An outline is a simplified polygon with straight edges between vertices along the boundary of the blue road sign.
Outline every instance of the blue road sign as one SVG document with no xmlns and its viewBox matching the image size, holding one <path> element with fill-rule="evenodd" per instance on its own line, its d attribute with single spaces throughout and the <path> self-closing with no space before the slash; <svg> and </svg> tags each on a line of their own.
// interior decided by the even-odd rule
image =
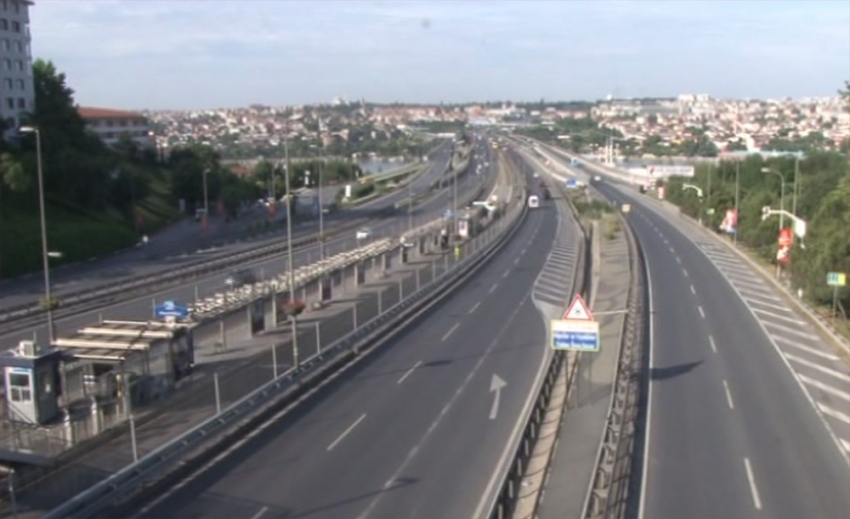
<svg viewBox="0 0 850 519">
<path fill-rule="evenodd" d="M 156 316 L 160 318 L 172 317 L 181 319 L 186 318 L 189 314 L 188 307 L 177 303 L 173 301 L 166 301 L 161 304 L 156 306 L 155 311 Z"/>
<path fill-rule="evenodd" d="M 594 321 L 558 320 L 551 321 L 551 336 L 550 347 L 557 350 L 566 350 L 596 352 L 600 350 L 600 344 L 599 323 Z"/>
<path fill-rule="evenodd" d="M 566 180 L 566 186 L 571 188 L 576 187 L 577 187 L 578 184 L 576 179 L 574 178 L 570 178 Z"/>
</svg>

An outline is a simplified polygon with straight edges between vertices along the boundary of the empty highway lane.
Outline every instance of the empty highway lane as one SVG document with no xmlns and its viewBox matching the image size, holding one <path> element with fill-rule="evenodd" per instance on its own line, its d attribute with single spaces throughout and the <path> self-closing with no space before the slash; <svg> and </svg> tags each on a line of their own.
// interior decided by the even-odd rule
<svg viewBox="0 0 850 519">
<path fill-rule="evenodd" d="M 642 468 L 644 478 L 639 516 L 648 518 L 757 517 L 819 518 L 850 517 L 850 465 L 836 437 L 845 434 L 850 425 L 839 420 L 829 423 L 803 390 L 778 349 L 773 338 L 718 265 L 732 265 L 711 260 L 689 234 L 630 190 L 602 184 L 599 188 L 609 199 L 633 204 L 627 217 L 646 255 L 651 287 L 652 329 L 647 435 Z M 822 356 L 830 354 L 822 345 L 805 345 L 801 325 L 771 321 L 791 330 L 784 336 L 792 348 L 801 348 Z M 834 409 L 847 408 L 840 402 L 847 389 L 833 388 Z M 793 314 L 787 313 L 779 316 L 791 322 Z M 746 282 L 754 284 L 758 281 L 752 274 Z M 825 368 L 839 375 L 838 367 Z"/>
<path fill-rule="evenodd" d="M 139 517 L 320 517 L 325 518 L 472 517 L 485 494 L 497 491 L 491 483 L 510 438 L 517 432 L 519 420 L 546 357 L 544 322 L 529 295 L 553 241 L 556 224 L 555 208 L 545 207 L 531 213 L 513 238 L 477 275 L 382 350 L 346 372 L 291 413 L 273 421 L 216 464 L 132 515 Z"/>
</svg>

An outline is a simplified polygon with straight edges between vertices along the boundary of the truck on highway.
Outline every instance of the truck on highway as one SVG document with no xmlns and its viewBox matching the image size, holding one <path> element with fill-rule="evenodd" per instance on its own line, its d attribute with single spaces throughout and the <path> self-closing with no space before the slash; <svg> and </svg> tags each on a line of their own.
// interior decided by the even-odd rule
<svg viewBox="0 0 850 519">
<path fill-rule="evenodd" d="M 530 195 L 528 199 L 528 207 L 531 208 L 538 208 L 539 206 L 539 198 L 535 195 Z"/>
</svg>

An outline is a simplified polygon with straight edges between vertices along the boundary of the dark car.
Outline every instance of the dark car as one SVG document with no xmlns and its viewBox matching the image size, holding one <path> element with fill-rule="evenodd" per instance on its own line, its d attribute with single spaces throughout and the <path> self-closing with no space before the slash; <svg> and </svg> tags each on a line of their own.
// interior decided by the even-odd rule
<svg viewBox="0 0 850 519">
<path fill-rule="evenodd" d="M 256 276 L 251 270 L 238 270 L 230 273 L 225 279 L 225 285 L 232 287 L 237 287 L 256 283 L 258 281 Z"/>
</svg>

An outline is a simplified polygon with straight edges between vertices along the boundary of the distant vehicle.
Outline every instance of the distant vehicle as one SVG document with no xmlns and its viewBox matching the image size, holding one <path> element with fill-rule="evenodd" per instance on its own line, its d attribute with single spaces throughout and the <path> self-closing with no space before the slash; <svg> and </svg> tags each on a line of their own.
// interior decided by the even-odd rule
<svg viewBox="0 0 850 519">
<path fill-rule="evenodd" d="M 528 204 L 529 208 L 538 208 L 539 206 L 539 198 L 535 195 L 530 195 L 528 199 Z"/>
<path fill-rule="evenodd" d="M 551 194 L 549 189 L 544 187 L 543 192 L 543 196 L 544 200 L 548 200 L 551 199 Z"/>
<path fill-rule="evenodd" d="M 536 172 L 533 173 L 533 178 L 538 178 L 539 176 L 540 175 Z"/>
<path fill-rule="evenodd" d="M 372 232 L 370 228 L 365 227 L 360 229 L 356 232 L 356 239 L 359 240 L 363 240 L 368 238 L 371 236 Z"/>
<path fill-rule="evenodd" d="M 247 285 L 252 285 L 258 281 L 255 274 L 249 270 L 236 270 L 227 275 L 224 282 L 228 287 L 237 287 Z"/>
</svg>

